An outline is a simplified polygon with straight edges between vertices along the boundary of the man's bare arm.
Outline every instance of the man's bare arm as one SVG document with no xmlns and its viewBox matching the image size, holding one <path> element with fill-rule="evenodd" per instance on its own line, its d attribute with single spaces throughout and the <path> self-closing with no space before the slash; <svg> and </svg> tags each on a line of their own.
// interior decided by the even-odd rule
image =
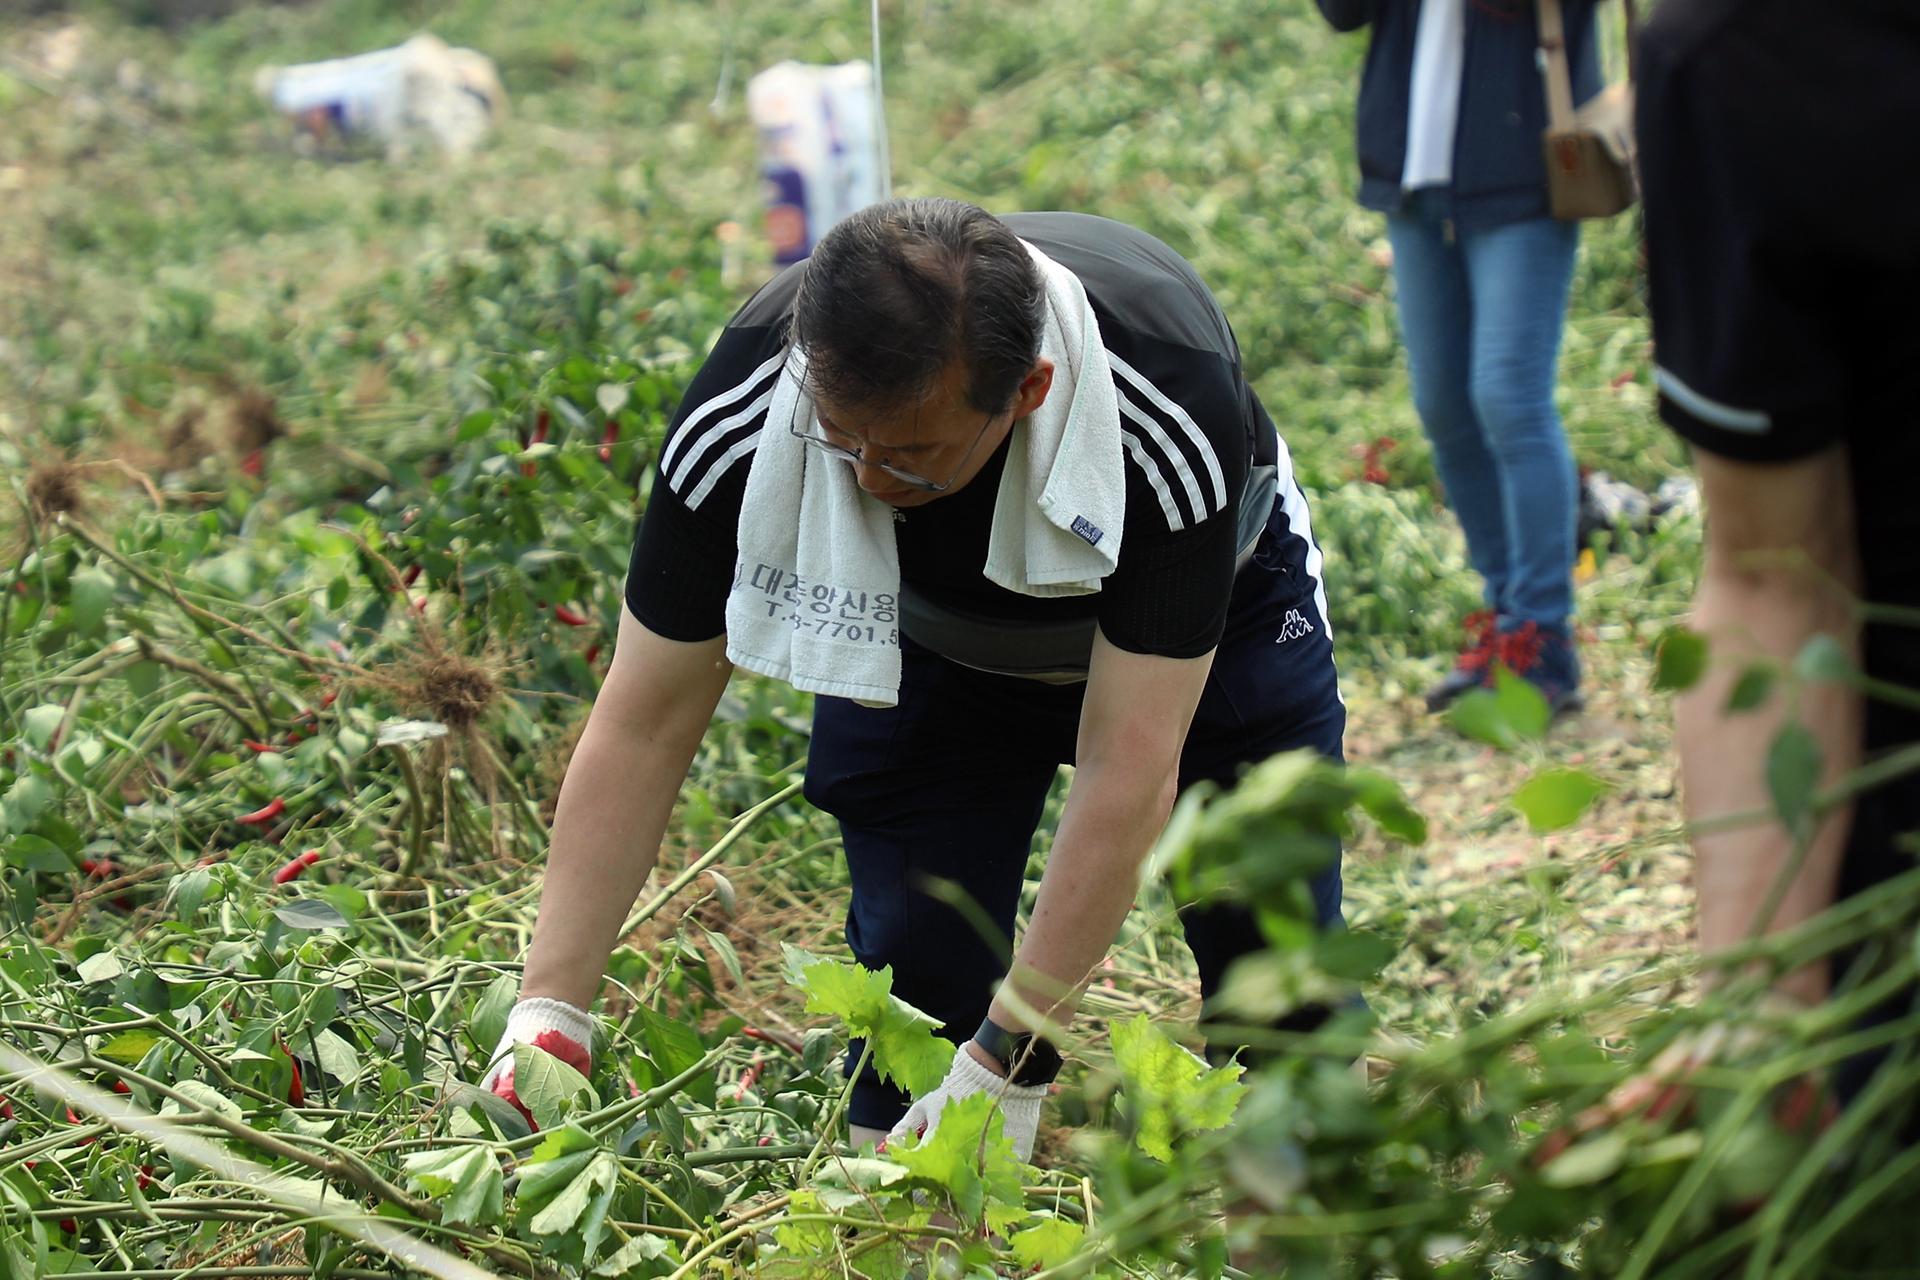
<svg viewBox="0 0 1920 1280">
<path fill-rule="evenodd" d="M 597 992 L 620 926 L 656 863 L 659 845 L 680 787 L 730 674 L 723 637 L 700 643 L 673 642 L 651 632 L 623 609 L 613 663 L 566 773 L 557 808 L 538 917 L 523 976 L 521 996 L 554 998 L 587 1009 Z"/>
<path fill-rule="evenodd" d="M 1706 560 L 1694 608 L 1694 626 L 1710 637 L 1713 657 L 1708 677 L 1675 704 L 1687 817 L 1694 822 L 1772 807 L 1765 773 L 1769 744 L 1795 711 L 1782 696 L 1753 712 L 1729 714 L 1724 710 L 1732 684 L 1750 663 L 1766 659 L 1786 667 L 1813 635 L 1832 634 L 1858 656 L 1849 600 L 1859 591 L 1860 575 L 1847 454 L 1840 448 L 1789 464 L 1745 464 L 1698 452 L 1696 461 L 1707 512 Z M 1825 818 L 1771 921 L 1759 920 L 1775 885 L 1793 860 L 1794 838 L 1777 820 L 1695 836 L 1698 936 L 1703 952 L 1716 952 L 1759 931 L 1776 931 L 1801 923 L 1833 904 L 1850 815 L 1849 810 Z M 1824 764 L 1822 786 L 1851 770 L 1860 758 L 1862 708 L 1858 692 L 1837 683 L 1806 687 L 1796 714 L 1818 742 Z M 1790 976 L 1781 989 L 1811 1001 L 1824 997 L 1829 975 L 1812 969 Z"/>
<path fill-rule="evenodd" d="M 1170 812 L 1177 787 L 1180 752 L 1212 663 L 1212 653 L 1191 660 L 1157 657 L 1124 652 L 1097 635 L 1079 730 L 1075 776 L 1029 923 L 1005 991 L 995 1000 L 990 1016 L 1009 1030 L 1028 1028 L 1037 1022 L 1026 1010 L 1038 1011 L 1042 1025 L 1064 1026 L 1071 1021 L 1085 983 L 1110 949 L 1137 894 L 1141 869 Z"/>
</svg>

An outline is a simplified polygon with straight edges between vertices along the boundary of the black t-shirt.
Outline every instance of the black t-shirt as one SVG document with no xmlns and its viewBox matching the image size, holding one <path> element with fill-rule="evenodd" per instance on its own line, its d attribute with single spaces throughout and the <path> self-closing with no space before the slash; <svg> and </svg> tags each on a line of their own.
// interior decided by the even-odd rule
<svg viewBox="0 0 1920 1280">
<path fill-rule="evenodd" d="M 965 488 L 895 515 L 903 592 L 969 616 L 1018 626 L 1093 618 L 1109 641 L 1130 652 L 1192 658 L 1213 649 L 1222 633 L 1239 550 L 1237 510 L 1252 466 L 1285 464 L 1277 434 L 1244 378 L 1237 343 L 1224 315 L 1188 263 L 1152 236 L 1111 220 L 1081 214 L 1037 213 L 1007 216 L 1011 229 L 1079 277 L 1093 308 L 1111 362 L 1121 411 L 1127 485 L 1125 529 L 1117 568 L 1091 596 L 1035 598 L 1000 588 L 981 573 L 1007 443 Z M 805 262 L 777 276 L 737 312 L 693 382 L 671 425 L 634 550 L 626 591 L 628 607 L 646 627 L 673 640 L 696 641 L 720 636 L 734 572 L 739 517 L 752 455 L 765 422 L 787 349 L 792 306 Z"/>
<path fill-rule="evenodd" d="M 1910 421 L 1920 338 L 1913 293 L 1920 280 L 1920 169 L 1912 161 L 1920 119 L 1920 5 L 1908 0 L 1698 0 L 1659 6 L 1642 35 L 1637 114 L 1649 258 L 1649 290 L 1663 415 L 1679 434 L 1710 452 L 1745 462 L 1800 458 L 1858 434 L 1891 431 L 1885 410 Z"/>
</svg>

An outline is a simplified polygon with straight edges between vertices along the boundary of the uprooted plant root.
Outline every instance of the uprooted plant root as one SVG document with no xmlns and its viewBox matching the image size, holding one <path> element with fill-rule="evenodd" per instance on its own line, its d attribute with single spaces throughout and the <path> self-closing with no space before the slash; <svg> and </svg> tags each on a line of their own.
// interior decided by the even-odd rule
<svg viewBox="0 0 1920 1280">
<path fill-rule="evenodd" d="M 64 459 L 39 464 L 31 469 L 26 481 L 26 492 L 30 515 L 35 522 L 45 522 L 62 515 L 83 513 L 87 504 L 81 481 L 81 468 Z"/>
<path fill-rule="evenodd" d="M 288 435 L 290 431 L 277 414 L 277 402 L 271 395 L 256 389 L 248 389 L 235 397 L 228 409 L 231 445 L 236 452 L 244 456 L 255 452 Z"/>
</svg>

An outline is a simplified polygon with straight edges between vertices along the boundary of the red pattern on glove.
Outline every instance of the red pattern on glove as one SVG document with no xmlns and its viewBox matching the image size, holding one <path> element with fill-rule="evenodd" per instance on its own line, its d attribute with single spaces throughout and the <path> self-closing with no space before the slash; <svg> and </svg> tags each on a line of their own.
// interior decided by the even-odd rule
<svg viewBox="0 0 1920 1280">
<path fill-rule="evenodd" d="M 590 1074 L 591 1058 L 587 1048 L 558 1030 L 549 1029 L 539 1032 L 530 1042 L 533 1047 L 548 1053 L 586 1076 Z M 527 1121 L 531 1129 L 537 1132 L 540 1128 L 530 1111 L 518 1097 L 514 1085 L 514 1068 L 510 1061 L 495 1080 L 492 1091 L 517 1109 Z"/>
</svg>

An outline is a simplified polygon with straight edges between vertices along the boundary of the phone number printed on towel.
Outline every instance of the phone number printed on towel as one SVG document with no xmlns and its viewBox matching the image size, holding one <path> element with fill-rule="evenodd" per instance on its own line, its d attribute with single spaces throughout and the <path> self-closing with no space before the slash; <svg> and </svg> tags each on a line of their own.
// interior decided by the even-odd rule
<svg viewBox="0 0 1920 1280">
<path fill-rule="evenodd" d="M 898 646 L 897 601 L 893 594 L 856 591 L 816 581 L 812 583 L 785 569 L 756 563 L 749 574 L 744 563 L 737 568 L 735 589 L 745 585 L 764 594 L 768 618 L 784 617 L 795 629 L 826 637 L 864 643 Z"/>
</svg>

